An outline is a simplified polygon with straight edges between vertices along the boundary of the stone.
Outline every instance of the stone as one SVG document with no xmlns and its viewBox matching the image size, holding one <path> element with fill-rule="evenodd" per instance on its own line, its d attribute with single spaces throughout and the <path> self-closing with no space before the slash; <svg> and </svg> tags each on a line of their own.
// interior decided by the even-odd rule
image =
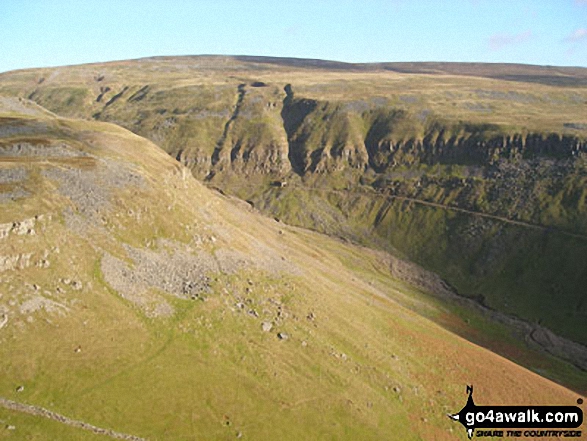
<svg viewBox="0 0 587 441">
<path fill-rule="evenodd" d="M 0 272 L 13 270 L 18 269 L 24 269 L 30 266 L 30 259 L 33 253 L 26 253 L 9 256 L 4 256 L 0 255 Z"/>
<path fill-rule="evenodd" d="M 35 219 L 33 218 L 29 218 L 31 219 L 26 219 L 20 222 L 15 222 L 12 226 L 12 230 L 15 234 L 20 235 L 31 234 L 35 234 L 34 229 Z"/>
<path fill-rule="evenodd" d="M 270 322 L 263 322 L 261 325 L 263 331 L 265 332 L 269 332 L 272 330 L 273 326 L 274 325 Z"/>
</svg>

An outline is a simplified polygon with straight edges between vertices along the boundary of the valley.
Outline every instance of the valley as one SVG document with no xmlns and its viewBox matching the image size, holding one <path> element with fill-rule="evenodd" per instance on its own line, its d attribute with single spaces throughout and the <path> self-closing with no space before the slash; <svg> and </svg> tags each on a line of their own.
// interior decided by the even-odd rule
<svg viewBox="0 0 587 441">
<path fill-rule="evenodd" d="M 101 429 L 142 439 L 385 439 L 466 439 L 466 433 L 445 415 L 462 407 L 465 385 L 474 383 L 478 401 L 494 404 L 572 404 L 586 391 L 587 341 L 585 287 L 587 283 L 587 94 L 585 69 L 503 65 L 397 64 L 355 65 L 306 60 L 247 57 L 164 57 L 107 63 L 0 73 L 0 358 L 0 405 L 0 422 L 23 438 L 103 439 L 103 435 L 21 411 L 25 405 Z M 11 439 L 9 431 L 0 432 L 0 439 Z"/>
<path fill-rule="evenodd" d="M 480 300 L 492 308 L 545 326 L 564 337 L 586 345 L 584 290 L 587 275 L 581 261 L 585 253 L 587 177 L 585 155 L 587 133 L 585 71 L 579 68 L 544 68 L 539 66 L 463 64 L 387 64 L 357 65 L 310 60 L 212 56 L 204 57 L 166 57 L 63 68 L 31 70 L 4 74 L 0 77 L 0 92 L 31 99 L 59 114 L 113 122 L 155 142 L 208 185 L 251 202 L 258 209 L 285 222 L 348 239 L 361 244 L 402 255 L 441 275 L 462 295 Z"/>
</svg>

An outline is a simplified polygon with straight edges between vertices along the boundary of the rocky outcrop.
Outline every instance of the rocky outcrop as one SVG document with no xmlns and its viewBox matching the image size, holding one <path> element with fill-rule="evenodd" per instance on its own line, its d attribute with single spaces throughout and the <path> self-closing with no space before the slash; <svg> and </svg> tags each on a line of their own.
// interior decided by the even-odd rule
<svg viewBox="0 0 587 441">
<path fill-rule="evenodd" d="M 429 133 L 421 139 L 408 139 L 395 142 L 391 139 L 394 134 L 388 134 L 378 139 L 370 140 L 370 165 L 376 170 L 381 172 L 398 165 L 409 166 L 421 164 L 431 165 L 444 164 L 487 166 L 501 160 L 515 161 L 536 159 L 540 158 L 561 160 L 566 159 L 572 159 L 587 153 L 587 142 L 577 137 L 563 136 L 556 134 L 545 135 L 533 134 L 494 135 L 486 140 L 487 133 L 482 131 L 471 131 L 445 138 L 446 133 L 442 131 L 438 133 Z"/>
<path fill-rule="evenodd" d="M 377 108 L 360 111 L 345 103 L 320 101 L 296 96 L 292 85 L 284 86 L 285 97 L 281 103 L 256 90 L 241 84 L 232 114 L 225 124 L 223 132 L 212 154 L 207 154 L 204 150 L 192 151 L 191 156 L 184 151 L 175 156 L 189 167 L 199 169 L 203 166 L 210 166 L 209 172 L 217 173 L 230 169 L 238 172 L 272 174 L 286 174 L 291 170 L 300 175 L 338 171 L 348 168 L 362 170 L 371 169 L 378 173 L 384 173 L 398 166 L 430 165 L 441 164 L 446 165 L 487 166 L 501 160 L 514 161 L 538 159 L 571 160 L 587 153 L 587 142 L 580 137 L 568 135 L 508 132 L 492 124 L 457 124 L 429 123 L 401 109 L 389 108 Z"/>
<path fill-rule="evenodd" d="M 21 254 L 7 255 L 0 255 L 0 272 L 10 271 L 19 269 L 23 269 L 27 268 L 32 265 L 31 258 L 33 253 L 19 253 Z"/>
<path fill-rule="evenodd" d="M 368 154 L 361 131 L 362 124 L 360 116 L 352 112 L 345 112 L 342 105 L 320 102 L 303 98 L 299 99 L 295 98 L 292 87 L 288 85 L 285 89 L 287 95 L 284 104 L 282 115 L 285 129 L 288 135 L 289 151 L 288 157 L 295 172 L 300 175 L 308 173 L 322 173 L 341 170 L 346 167 L 364 169 L 368 162 Z"/>
<path fill-rule="evenodd" d="M 286 174 L 292 169 L 288 159 L 288 146 L 286 133 L 281 123 L 280 118 L 281 103 L 273 96 L 266 96 L 267 91 L 257 88 L 250 89 L 246 84 L 241 84 L 238 88 L 236 103 L 232 114 L 225 124 L 223 132 L 218 141 L 210 159 L 194 158 L 194 163 L 211 163 L 211 171 L 216 172 L 229 169 L 243 173 L 280 174 Z"/>
</svg>

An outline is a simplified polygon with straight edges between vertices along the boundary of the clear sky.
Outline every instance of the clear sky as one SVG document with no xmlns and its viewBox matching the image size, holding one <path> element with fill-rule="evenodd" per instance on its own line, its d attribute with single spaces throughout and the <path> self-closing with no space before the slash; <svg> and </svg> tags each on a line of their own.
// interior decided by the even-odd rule
<svg viewBox="0 0 587 441">
<path fill-rule="evenodd" d="M 532 64 L 587 66 L 587 0 L 298 0 L 294 1 L 258 0 L 239 1 L 231 0 L 0 0 L 0 72 L 14 69 L 127 59 L 158 55 L 187 55 L 210 54 L 286 56 L 356 62 L 395 61 L 463 61 L 528 63 Z"/>
</svg>

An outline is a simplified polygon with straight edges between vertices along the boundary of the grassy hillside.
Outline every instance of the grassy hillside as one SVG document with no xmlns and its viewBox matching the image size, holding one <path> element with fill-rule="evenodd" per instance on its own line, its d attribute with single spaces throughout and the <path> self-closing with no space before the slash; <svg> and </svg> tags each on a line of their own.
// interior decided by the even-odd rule
<svg viewBox="0 0 587 441">
<path fill-rule="evenodd" d="M 498 312 L 522 319 L 530 326 L 543 326 L 568 339 L 587 345 L 587 308 L 584 298 L 587 225 L 587 102 L 586 69 L 512 65 L 418 63 L 358 65 L 312 60 L 209 56 L 205 57 L 167 57 L 48 69 L 33 69 L 0 74 L 0 94 L 28 98 L 61 115 L 113 122 L 153 141 L 189 168 L 197 178 L 229 194 L 236 195 L 284 222 L 339 236 L 381 250 L 394 251 L 441 275 L 458 293 Z"/>
<path fill-rule="evenodd" d="M 574 404 L 576 394 L 461 338 L 444 328 L 473 329 L 451 311 L 390 272 L 389 256 L 271 220 L 256 213 L 243 204 L 207 190 L 182 167 L 153 144 L 111 124 L 56 118 L 29 102 L 5 101 L 0 114 L 1 243 L 0 294 L 0 397 L 43 408 L 96 426 L 152 440 L 221 439 L 465 439 L 465 432 L 445 415 L 462 407 L 465 384 L 475 383 L 477 401 L 495 404 Z M 98 435 L 51 420 L 0 407 L 0 439 L 98 439 Z M 519 347 L 538 369 L 566 372 L 579 385 L 584 375 Z M 503 341 L 495 325 L 485 324 Z"/>
</svg>

